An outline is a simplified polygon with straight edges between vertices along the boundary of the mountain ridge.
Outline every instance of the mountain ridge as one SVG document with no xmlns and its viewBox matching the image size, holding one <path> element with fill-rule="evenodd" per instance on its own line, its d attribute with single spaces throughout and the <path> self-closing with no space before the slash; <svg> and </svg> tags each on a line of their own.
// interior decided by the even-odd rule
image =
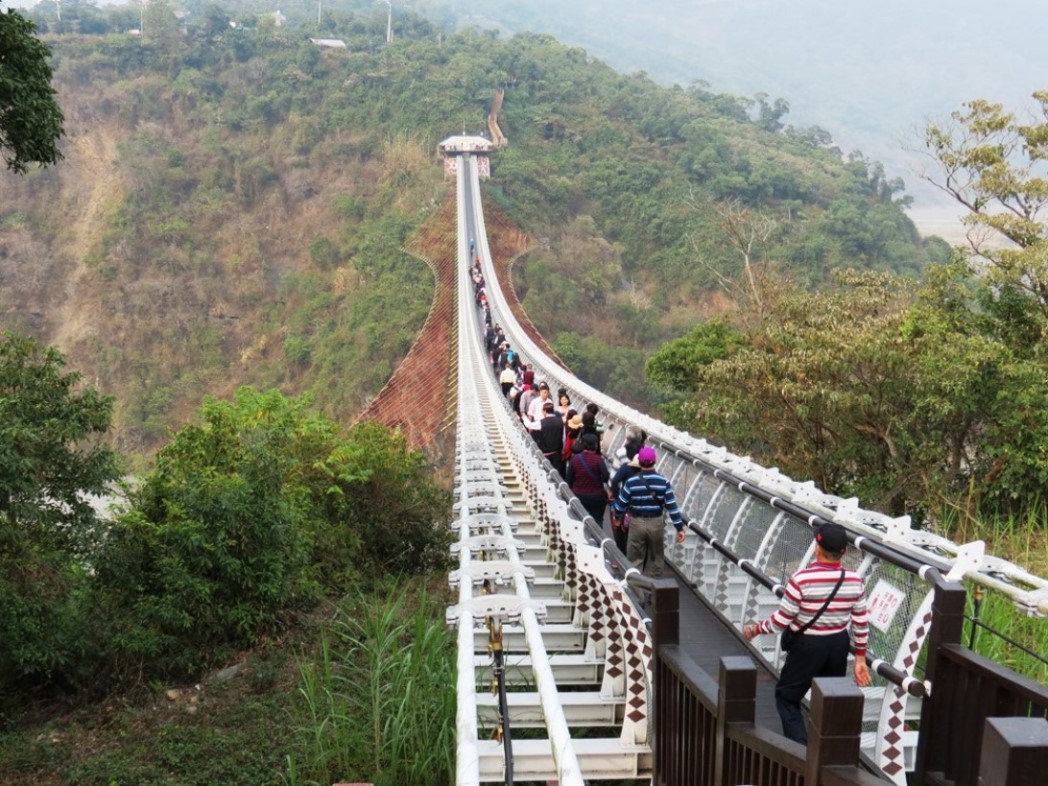
<svg viewBox="0 0 1048 786">
<path fill-rule="evenodd" d="M 710 314 L 715 269 L 728 273 L 739 263 L 717 215 L 717 201 L 768 214 L 778 231 L 759 252 L 805 280 L 820 281 L 838 263 L 916 270 L 938 251 L 921 242 L 896 203 L 897 187 L 867 161 L 846 161 L 819 140 L 779 128 L 774 117 L 755 118 L 732 96 L 659 87 L 644 77 L 626 76 L 547 37 L 523 35 L 504 42 L 472 31 L 451 35 L 422 20 L 393 44 L 376 50 L 372 30 L 351 18 L 344 34 L 348 50 L 321 51 L 300 27 L 276 33 L 235 31 L 216 41 L 193 31 L 184 41 L 162 46 L 122 35 L 52 37 L 58 61 L 55 82 L 67 119 L 67 159 L 54 168 L 0 181 L 0 300 L 6 325 L 58 345 L 89 382 L 116 396 L 115 441 L 129 453 L 148 453 L 196 408 L 202 395 L 228 396 L 240 383 L 313 395 L 326 414 L 349 421 L 378 390 L 410 347 L 431 306 L 433 279 L 427 267 L 402 249 L 449 189 L 435 155 L 435 130 L 482 125 L 496 88 L 507 87 L 501 122 L 512 144 L 498 154 L 484 197 L 540 244 L 514 267 L 514 282 L 525 309 L 569 365 L 592 383 L 634 403 L 643 403 L 643 363 L 652 351 Z"/>
</svg>

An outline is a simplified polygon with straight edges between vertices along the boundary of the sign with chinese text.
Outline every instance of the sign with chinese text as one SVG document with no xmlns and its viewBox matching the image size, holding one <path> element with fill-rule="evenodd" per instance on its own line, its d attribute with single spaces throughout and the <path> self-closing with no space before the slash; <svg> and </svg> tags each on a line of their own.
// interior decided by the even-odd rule
<svg viewBox="0 0 1048 786">
<path fill-rule="evenodd" d="M 905 593 L 883 580 L 879 580 L 869 598 L 869 620 L 871 625 L 884 632 L 890 628 L 897 612 L 905 597 Z"/>
</svg>

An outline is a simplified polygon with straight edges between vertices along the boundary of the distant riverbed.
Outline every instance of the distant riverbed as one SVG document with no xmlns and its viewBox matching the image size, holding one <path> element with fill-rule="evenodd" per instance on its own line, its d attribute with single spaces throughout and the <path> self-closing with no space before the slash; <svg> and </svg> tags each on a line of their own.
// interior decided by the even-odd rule
<svg viewBox="0 0 1048 786">
<path fill-rule="evenodd" d="M 930 206 L 917 206 L 906 210 L 907 214 L 917 227 L 922 236 L 938 235 L 952 245 L 965 243 L 966 228 L 961 222 L 961 217 L 966 212 L 960 206 L 952 205 L 932 205 Z"/>
</svg>

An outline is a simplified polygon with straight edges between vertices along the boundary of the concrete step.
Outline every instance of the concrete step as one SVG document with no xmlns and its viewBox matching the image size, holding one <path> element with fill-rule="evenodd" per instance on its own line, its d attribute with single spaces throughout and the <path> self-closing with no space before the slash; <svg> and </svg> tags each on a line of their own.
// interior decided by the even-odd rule
<svg viewBox="0 0 1048 786">
<path fill-rule="evenodd" d="M 559 692 L 558 697 L 569 727 L 609 727 L 621 725 L 626 704 L 624 699 L 610 699 L 602 697 L 598 692 Z M 544 728 L 546 724 L 538 692 L 508 692 L 507 697 L 511 728 Z M 478 693 L 476 697 L 478 719 L 482 725 L 493 729 L 498 719 L 498 696 L 487 693 Z"/>
<path fill-rule="evenodd" d="M 574 654 L 554 654 L 547 657 L 558 685 L 598 685 L 603 675 L 603 662 L 581 653 Z M 511 685 L 533 685 L 532 662 L 530 656 L 525 654 L 505 654 L 505 666 L 507 679 Z M 474 660 L 477 671 L 479 690 L 487 689 L 490 685 L 493 665 L 491 656 L 477 654 Z"/>
<path fill-rule="evenodd" d="M 558 566 L 543 559 L 529 559 L 525 558 L 521 560 L 522 564 L 532 568 L 535 572 L 535 577 L 551 578 L 555 578 Z"/>
<path fill-rule="evenodd" d="M 564 583 L 558 579 L 546 577 L 537 577 L 530 586 L 530 593 L 531 597 L 539 600 L 554 599 L 560 599 L 564 591 Z"/>
<path fill-rule="evenodd" d="M 582 653 L 585 648 L 586 634 L 584 630 L 571 624 L 554 624 L 548 623 L 541 626 L 543 645 L 547 653 Z M 503 627 L 504 650 L 509 653 L 525 653 L 529 652 L 523 629 L 517 625 L 507 625 Z M 475 633 L 474 644 L 475 652 L 486 652 L 488 644 L 488 631 L 478 629 Z"/>
<path fill-rule="evenodd" d="M 650 747 L 622 744 L 617 737 L 575 739 L 571 742 L 585 781 L 643 779 L 652 777 L 653 757 Z M 553 782 L 558 776 L 550 742 L 546 739 L 513 739 L 512 744 L 515 782 Z M 492 739 L 479 742 L 480 766 L 480 781 L 487 783 L 506 783 L 505 753 L 503 744 Z"/>
<path fill-rule="evenodd" d="M 574 603 L 558 598 L 544 599 L 542 601 L 546 608 L 547 614 L 546 620 L 547 624 L 562 624 L 571 622 L 574 612 Z"/>
</svg>

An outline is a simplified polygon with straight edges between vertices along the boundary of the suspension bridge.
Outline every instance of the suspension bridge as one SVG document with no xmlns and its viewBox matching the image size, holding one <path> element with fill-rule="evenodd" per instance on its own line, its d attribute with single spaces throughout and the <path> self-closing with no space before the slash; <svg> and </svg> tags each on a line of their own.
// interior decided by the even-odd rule
<svg viewBox="0 0 1048 786">
<path fill-rule="evenodd" d="M 434 266 L 438 293 L 425 330 L 441 332 L 447 356 L 424 366 L 454 391 L 445 421 L 454 425 L 456 569 L 448 577 L 459 598 L 446 617 L 458 632 L 457 784 L 556 782 L 565 786 L 602 780 L 660 784 L 1025 784 L 1042 783 L 1048 762 L 1048 688 L 975 654 L 961 644 L 968 586 L 1003 594 L 1025 616 L 1048 617 L 1048 581 L 986 553 L 982 543 L 960 545 L 832 495 L 655 420 L 585 384 L 560 364 L 499 280 L 482 209 L 480 179 L 489 169 L 487 139 L 454 136 L 442 144 L 446 170 L 456 181 L 454 254 Z M 605 425 L 603 452 L 611 456 L 625 442 L 627 426 L 643 428 L 658 454 L 657 470 L 672 482 L 689 530 L 681 545 L 667 527 L 666 553 L 674 578 L 648 579 L 626 561 L 602 526 L 586 513 L 513 414 L 492 373 L 469 271 L 477 257 L 484 276 L 489 309 L 510 343 L 551 386 L 600 407 Z M 784 657 L 774 636 L 749 644 L 741 636 L 742 627 L 771 615 L 790 575 L 813 558 L 812 527 L 832 520 L 847 527 L 850 544 L 844 563 L 866 579 L 871 611 L 869 660 L 874 684 L 862 690 L 848 680 L 817 680 L 810 697 L 810 737 L 807 748 L 782 737 L 771 691 Z M 387 407 L 410 434 L 433 434 L 435 406 Z M 382 402 L 404 390 L 421 390 L 408 371 L 409 385 L 394 378 L 370 414 L 382 417 Z M 428 412 L 429 422 L 412 421 L 412 412 Z"/>
</svg>

